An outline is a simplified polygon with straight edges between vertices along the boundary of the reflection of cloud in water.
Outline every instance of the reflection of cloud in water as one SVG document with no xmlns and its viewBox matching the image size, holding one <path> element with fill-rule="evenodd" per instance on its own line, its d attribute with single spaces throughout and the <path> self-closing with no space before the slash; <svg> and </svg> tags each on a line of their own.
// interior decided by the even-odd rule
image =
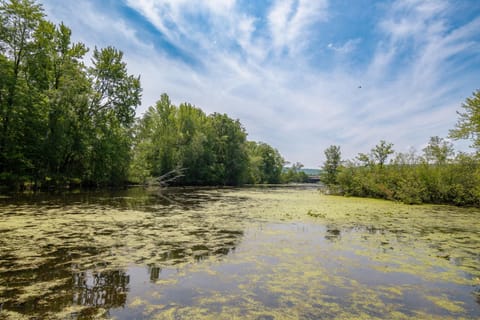
<svg viewBox="0 0 480 320">
<path fill-rule="evenodd" d="M 52 198 L 47 195 L 24 197 L 14 202 L 3 199 L 4 205 L 0 209 L 0 229 L 2 233 L 0 241 L 0 302 L 3 310 L 43 318 L 53 314 L 74 313 L 78 317 L 93 317 L 101 309 L 107 310 L 125 306 L 131 277 L 125 271 L 131 263 L 149 265 L 151 282 L 157 280 L 162 267 L 196 262 L 225 255 L 235 248 L 243 235 L 241 215 L 231 210 L 233 203 L 220 203 L 220 193 L 188 192 L 175 191 L 166 195 L 137 189 L 112 194 L 97 193 L 77 194 Z"/>
</svg>

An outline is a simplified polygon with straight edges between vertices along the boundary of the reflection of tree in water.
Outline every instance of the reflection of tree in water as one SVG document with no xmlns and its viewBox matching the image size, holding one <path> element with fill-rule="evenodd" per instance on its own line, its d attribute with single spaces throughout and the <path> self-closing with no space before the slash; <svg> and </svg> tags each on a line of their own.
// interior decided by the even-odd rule
<svg viewBox="0 0 480 320">
<path fill-rule="evenodd" d="M 79 271 L 73 260 L 80 256 L 91 255 L 92 258 L 100 252 L 95 248 L 76 248 L 73 255 L 69 249 L 61 248 L 49 254 L 47 262 L 39 265 L 17 268 L 15 261 L 9 260 L 9 271 L 0 273 L 0 286 L 8 286 L 8 290 L 4 292 L 2 309 L 16 312 L 37 319 L 50 318 L 52 314 L 59 313 L 65 308 L 74 305 L 87 307 L 73 315 L 79 319 L 88 318 L 96 313 L 99 308 L 108 309 L 125 306 L 129 282 L 129 277 L 123 270 L 93 271 Z M 8 261 L 6 256 L 0 256 L 0 262 Z"/>
<path fill-rule="evenodd" d="M 341 239 L 341 233 L 340 229 L 337 228 L 339 227 L 327 225 L 326 228 L 325 239 L 330 241 L 333 242 L 334 242 Z"/>
<path fill-rule="evenodd" d="M 221 257 L 234 250 L 243 236 L 243 216 L 231 208 L 241 199 L 233 198 L 221 199 L 223 193 L 209 190 L 184 190 L 161 193 L 136 189 L 111 194 L 97 193 L 85 193 L 52 197 L 45 195 L 8 200 L 0 199 L 0 203 L 12 201 L 16 212 L 14 222 L 24 216 L 30 221 L 28 232 L 20 233 L 31 237 L 22 242 L 14 229 L 5 231 L 0 239 L 0 292 L 0 308 L 38 319 L 56 318 L 63 312 L 76 312 L 59 317 L 85 319 L 94 317 L 100 309 L 108 310 L 125 306 L 130 283 L 130 276 L 118 266 L 127 261 L 150 266 L 149 273 L 152 282 L 159 280 L 162 267 L 202 261 L 211 257 Z M 36 244 L 35 239 L 39 239 L 42 243 L 24 257 L 21 252 Z M 82 306 L 77 311 L 68 311 L 70 306 Z M 211 203 L 216 204 L 212 210 L 208 207 Z M 145 213 L 136 218 L 139 211 Z M 131 214 L 129 208 L 135 209 Z"/>
<path fill-rule="evenodd" d="M 52 205 L 93 204 L 100 207 L 109 207 L 117 209 L 134 209 L 142 211 L 160 211 L 175 207 L 185 210 L 198 208 L 203 204 L 218 201 L 228 189 L 222 189 L 222 192 L 216 192 L 215 189 L 183 188 L 167 188 L 169 189 L 136 187 L 122 190 L 108 190 L 59 193 L 24 193 L 14 194 L 10 197 L 0 198 L 0 205 L 6 205 L 10 204 L 19 205 L 36 205 L 42 203 Z"/>
<path fill-rule="evenodd" d="M 108 270 L 110 271 L 92 272 L 81 272 L 73 275 L 74 294 L 72 303 L 76 305 L 107 308 L 121 307 L 125 305 L 130 277 L 123 270 Z"/>
<path fill-rule="evenodd" d="M 229 231 L 230 237 L 221 246 L 212 248 L 202 244 L 196 244 L 192 246 L 178 247 L 178 246 L 171 250 L 163 254 L 159 260 L 158 264 L 148 264 L 148 271 L 151 282 L 159 281 L 162 270 L 159 266 L 163 260 L 168 265 L 172 264 L 166 262 L 176 261 L 181 263 L 193 257 L 195 262 L 200 262 L 212 256 L 225 256 L 231 252 L 234 251 L 243 233 L 239 231 Z M 227 232 L 223 230 L 224 233 Z"/>
</svg>

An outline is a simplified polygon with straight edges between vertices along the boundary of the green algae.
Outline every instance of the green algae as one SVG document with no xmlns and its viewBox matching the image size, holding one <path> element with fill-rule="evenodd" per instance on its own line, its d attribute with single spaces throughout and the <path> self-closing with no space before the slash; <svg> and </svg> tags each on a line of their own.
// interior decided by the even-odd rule
<svg viewBox="0 0 480 320">
<path fill-rule="evenodd" d="M 451 299 L 445 297 L 433 296 L 427 296 L 426 298 L 431 301 L 436 305 L 444 309 L 454 313 L 457 312 L 462 312 L 464 311 L 463 304 L 462 302 L 457 302 L 451 301 Z"/>
<path fill-rule="evenodd" d="M 49 202 L 16 204 L 8 203 L 0 208 L 1 251 L 0 258 L 0 319 L 13 319 L 24 314 L 35 317 L 92 319 L 96 318 L 207 319 L 333 319 L 351 318 L 360 319 L 469 318 L 480 315 L 479 304 L 474 300 L 480 284 L 479 256 L 480 234 L 477 210 L 442 206 L 412 206 L 378 200 L 324 196 L 314 189 L 272 189 L 204 189 L 158 196 L 158 191 L 135 191 L 127 195 L 53 204 Z M 147 273 L 146 279 L 137 275 Z"/>
</svg>

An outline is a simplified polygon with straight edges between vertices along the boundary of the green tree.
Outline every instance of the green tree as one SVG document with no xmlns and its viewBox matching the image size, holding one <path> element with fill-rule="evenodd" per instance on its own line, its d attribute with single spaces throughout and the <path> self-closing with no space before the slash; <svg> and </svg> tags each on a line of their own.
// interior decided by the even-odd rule
<svg viewBox="0 0 480 320">
<path fill-rule="evenodd" d="M 178 147 L 178 134 L 177 119 L 178 108 L 172 104 L 167 94 L 162 94 L 160 99 L 155 106 L 148 109 L 140 123 L 140 130 L 138 138 L 140 138 L 140 147 L 145 149 L 146 155 L 145 155 L 147 163 L 149 163 L 150 175 L 154 177 L 158 177 L 167 173 L 179 166 L 180 159 Z"/>
<path fill-rule="evenodd" d="M 432 162 L 438 164 L 445 164 L 454 154 L 453 144 L 446 140 L 437 136 L 432 136 L 427 146 L 423 150 L 427 162 Z"/>
<path fill-rule="evenodd" d="M 136 107 L 140 105 L 141 101 L 141 95 L 140 76 L 136 77 L 128 74 L 126 64 L 123 60 L 123 52 L 112 47 L 108 47 L 100 50 L 94 49 L 92 61 L 93 65 L 88 71 L 92 80 L 94 93 L 91 101 L 91 105 L 90 109 L 91 115 L 98 116 L 107 113 L 113 113 L 121 126 L 125 128 L 133 126 Z"/>
<path fill-rule="evenodd" d="M 158 178 L 178 168 L 183 169 L 184 175 L 172 183 L 186 185 L 236 185 L 244 183 L 248 179 L 249 158 L 247 150 L 246 132 L 238 120 L 234 120 L 223 114 L 213 114 L 207 117 L 202 110 L 184 102 L 178 107 L 172 104 L 168 96 L 164 93 L 154 107 L 150 107 L 136 126 L 133 153 L 133 160 L 130 172 L 130 176 L 138 182 L 144 182 L 152 178 Z M 260 155 L 267 158 L 268 152 L 260 153 Z"/>
<path fill-rule="evenodd" d="M 92 148 L 87 179 L 93 184 L 116 184 L 126 181 L 131 157 L 131 148 L 135 110 L 141 102 L 141 95 L 140 78 L 128 74 L 126 64 L 123 60 L 123 53 L 111 46 L 100 50 L 96 48 L 93 53 L 92 66 L 89 70 L 89 74 L 92 84 L 92 95 L 89 110 L 89 115 L 92 119 L 93 128 L 91 137 L 92 141 Z"/>
<path fill-rule="evenodd" d="M 456 139 L 469 139 L 473 141 L 472 147 L 476 149 L 480 153 L 480 89 L 473 93 L 472 97 L 467 98 L 465 102 L 462 104 L 463 112 L 457 112 L 459 118 L 456 124 L 454 129 L 450 130 L 449 137 Z"/>
<path fill-rule="evenodd" d="M 373 160 L 372 160 L 370 155 L 363 153 L 359 153 L 356 158 L 364 167 L 366 167 L 370 166 L 374 164 Z"/>
<path fill-rule="evenodd" d="M 62 23 L 57 27 L 51 23 L 45 21 L 40 24 L 35 33 L 35 50 L 37 54 L 32 64 L 37 83 L 41 87 L 48 102 L 47 127 L 41 157 L 42 163 L 38 165 L 38 171 L 43 171 L 44 176 L 56 183 L 64 184 L 74 181 L 81 181 L 86 167 L 88 148 L 88 137 L 92 129 L 90 119 L 87 115 L 88 105 L 88 100 L 91 90 L 91 86 L 86 74 L 86 69 L 82 61 L 87 49 L 82 43 L 71 43 L 71 30 Z"/>
<path fill-rule="evenodd" d="M 214 113 L 208 116 L 209 122 L 211 142 L 210 146 L 213 154 L 213 162 L 211 168 L 211 178 L 210 182 L 214 184 L 225 185 L 241 185 L 246 181 L 248 173 L 248 156 L 246 148 L 246 134 L 245 130 L 239 121 L 231 119 L 225 114 Z"/>
<path fill-rule="evenodd" d="M 280 182 L 283 166 L 285 162 L 279 151 L 267 144 L 262 142 L 248 142 L 247 148 L 249 159 L 250 183 L 260 183 L 275 184 Z"/>
<path fill-rule="evenodd" d="M 293 182 L 304 183 L 309 181 L 308 175 L 301 169 L 305 166 L 301 163 L 299 162 L 295 162 L 297 163 L 293 163 L 289 168 L 285 169 L 287 170 L 283 173 L 282 178 L 283 182 L 289 183 Z"/>
<path fill-rule="evenodd" d="M 38 138 L 44 124 L 45 108 L 45 101 L 38 93 L 34 79 L 30 78 L 29 57 L 34 54 L 32 46 L 35 40 L 34 35 L 36 29 L 43 20 L 44 16 L 41 6 L 29 0 L 0 1 L 0 62 L 1 66 L 0 95 L 0 165 L 1 179 L 10 183 L 25 179 L 36 171 L 34 167 L 37 158 L 40 154 Z"/>
<path fill-rule="evenodd" d="M 201 185 L 207 180 L 210 173 L 208 168 L 211 156 L 208 151 L 208 147 L 207 118 L 204 112 L 200 109 L 188 103 L 182 103 L 178 108 L 176 120 L 178 131 L 178 162 L 177 166 L 186 170 L 184 177 L 178 182 L 188 185 Z"/>
<path fill-rule="evenodd" d="M 340 146 L 331 145 L 331 146 L 327 148 L 324 152 L 326 160 L 325 160 L 323 165 L 322 170 L 321 180 L 325 185 L 330 186 L 337 184 L 337 179 L 339 168 L 341 164 L 341 155 Z"/>
<path fill-rule="evenodd" d="M 381 140 L 371 151 L 372 156 L 375 161 L 376 159 L 376 161 L 380 167 L 383 167 L 388 156 L 394 153 L 393 147 L 393 143 L 388 143 L 384 140 Z"/>
</svg>

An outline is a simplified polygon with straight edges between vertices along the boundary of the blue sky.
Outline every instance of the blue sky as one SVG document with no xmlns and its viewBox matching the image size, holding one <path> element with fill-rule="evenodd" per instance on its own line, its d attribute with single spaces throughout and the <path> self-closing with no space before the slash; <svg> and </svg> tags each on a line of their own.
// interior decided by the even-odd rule
<svg viewBox="0 0 480 320">
<path fill-rule="evenodd" d="M 323 151 L 331 144 L 341 145 L 344 159 L 352 158 L 360 152 L 367 152 L 382 139 L 392 142 L 396 151 L 405 152 L 414 147 L 419 153 L 431 135 L 445 137 L 456 122 L 456 112 L 467 97 L 480 87 L 480 0 L 388 0 L 380 1 L 358 0 L 277 0 L 259 1 L 237 0 L 78 0 L 43 0 L 43 5 L 49 19 L 55 22 L 63 21 L 72 28 L 74 40 L 85 43 L 90 48 L 112 45 L 124 52 L 130 73 L 142 75 L 143 103 L 136 113 L 141 115 L 148 106 L 153 105 L 163 92 L 168 93 L 174 103 L 189 102 L 209 113 L 220 112 L 239 119 L 246 128 L 250 140 L 264 141 L 278 149 L 289 162 L 301 162 L 312 168 L 320 166 L 324 159 Z M 468 142 L 456 143 L 457 148 L 468 151 Z"/>
</svg>

